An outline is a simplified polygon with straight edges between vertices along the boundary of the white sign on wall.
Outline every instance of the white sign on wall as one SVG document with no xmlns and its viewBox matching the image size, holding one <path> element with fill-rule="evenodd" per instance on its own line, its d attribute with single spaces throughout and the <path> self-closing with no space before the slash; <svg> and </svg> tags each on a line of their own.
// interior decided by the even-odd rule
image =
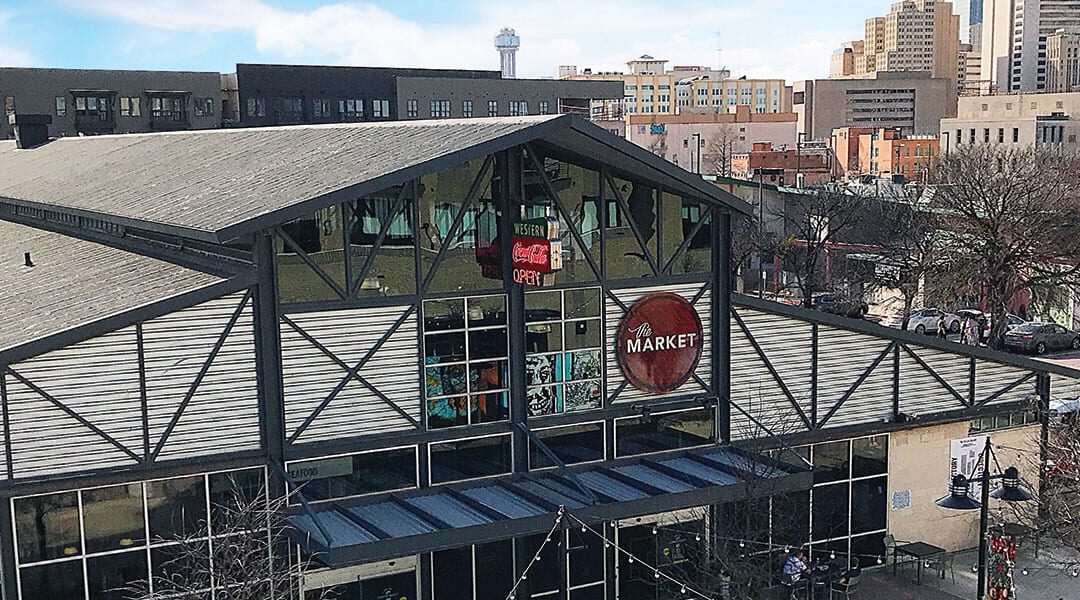
<svg viewBox="0 0 1080 600">
<path fill-rule="evenodd" d="M 981 460 L 982 454 L 989 439 L 988 436 L 974 436 L 966 438 L 951 440 L 950 464 L 950 482 L 955 475 L 962 474 L 970 480 L 969 497 L 979 500 L 981 492 L 980 480 L 982 475 L 984 466 Z"/>
</svg>

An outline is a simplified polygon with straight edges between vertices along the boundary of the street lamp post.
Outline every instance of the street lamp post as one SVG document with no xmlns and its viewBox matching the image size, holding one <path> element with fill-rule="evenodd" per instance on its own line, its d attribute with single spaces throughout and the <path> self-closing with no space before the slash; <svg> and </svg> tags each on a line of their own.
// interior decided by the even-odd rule
<svg viewBox="0 0 1080 600">
<path fill-rule="evenodd" d="M 990 498 L 1012 502 L 1033 500 L 1033 496 L 1021 487 L 1019 472 L 1015 467 L 1009 467 L 1002 473 L 990 475 L 990 459 L 992 455 L 992 446 L 989 437 L 979 460 L 983 470 L 980 477 L 981 491 L 981 501 L 976 501 L 968 495 L 970 485 L 969 478 L 961 473 L 953 477 L 950 487 L 950 494 L 936 501 L 937 505 L 947 509 L 964 510 L 980 509 L 980 514 L 977 589 L 977 599 L 983 600 L 986 594 L 987 574 L 987 541 Z M 1002 486 L 991 493 L 988 486 L 992 480 L 1001 480 Z"/>
<path fill-rule="evenodd" d="M 691 155 L 691 165 L 697 175 L 701 173 L 701 134 L 698 132 L 694 132 L 691 137 L 695 139 L 695 149 Z M 694 158 L 694 153 L 696 153 L 697 159 L 695 162 Z"/>
</svg>

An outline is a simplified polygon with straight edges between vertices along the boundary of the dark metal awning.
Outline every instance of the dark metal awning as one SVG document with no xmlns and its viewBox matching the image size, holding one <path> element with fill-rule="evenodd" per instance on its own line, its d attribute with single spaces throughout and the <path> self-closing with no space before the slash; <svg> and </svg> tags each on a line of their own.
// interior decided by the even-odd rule
<svg viewBox="0 0 1080 600">
<path fill-rule="evenodd" d="M 767 495 L 807 489 L 812 485 L 811 471 L 731 447 L 714 447 L 613 461 L 578 467 L 391 494 L 295 509 L 289 520 L 293 528 L 288 534 L 318 561 L 334 568 L 407 555 L 548 532 L 561 506 L 586 522 L 620 519 L 714 504 L 743 498 L 751 485 L 754 494 Z"/>
</svg>

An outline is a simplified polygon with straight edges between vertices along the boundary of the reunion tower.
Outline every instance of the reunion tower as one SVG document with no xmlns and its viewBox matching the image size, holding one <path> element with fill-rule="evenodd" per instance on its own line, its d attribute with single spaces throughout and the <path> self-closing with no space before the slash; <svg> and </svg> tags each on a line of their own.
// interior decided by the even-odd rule
<svg viewBox="0 0 1080 600">
<path fill-rule="evenodd" d="M 516 78 L 516 52 L 520 45 L 520 39 L 516 34 L 515 30 L 511 28 L 502 28 L 495 37 L 495 47 L 499 51 L 501 59 L 501 74 L 502 78 Z"/>
</svg>

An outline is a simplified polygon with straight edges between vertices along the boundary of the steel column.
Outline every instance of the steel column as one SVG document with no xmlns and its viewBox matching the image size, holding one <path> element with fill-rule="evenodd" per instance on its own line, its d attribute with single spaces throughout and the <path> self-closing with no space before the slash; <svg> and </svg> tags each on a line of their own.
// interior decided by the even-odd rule
<svg viewBox="0 0 1080 600">
<path fill-rule="evenodd" d="M 260 375 L 258 379 L 260 435 L 268 464 L 285 465 L 285 424 L 280 349 L 280 332 L 278 320 L 275 266 L 275 254 L 273 238 L 268 234 L 255 236 L 254 260 L 257 272 L 257 284 L 253 292 L 253 319 L 255 334 L 256 363 Z M 268 469 L 268 491 L 272 498 L 284 495 L 286 491 L 285 481 L 276 469 Z"/>
<path fill-rule="evenodd" d="M 515 283 L 513 277 L 512 245 L 513 225 L 520 213 L 521 191 L 523 160 L 521 148 L 516 148 L 496 154 L 495 173 L 498 178 L 497 201 L 503 217 L 498 221 L 503 281 L 503 288 L 507 296 L 507 311 L 510 393 L 510 415 L 512 423 L 527 426 L 528 410 L 525 363 L 526 346 L 524 286 Z M 513 472 L 520 473 L 528 470 L 528 438 L 523 427 L 513 427 L 512 435 Z"/>
<path fill-rule="evenodd" d="M 715 292 L 711 306 L 712 342 L 712 354 L 711 375 L 713 388 L 718 398 L 719 415 L 717 421 L 719 428 L 717 439 L 726 444 L 731 441 L 730 369 L 731 339 L 730 323 L 732 315 L 731 298 L 731 213 L 724 211 L 716 211 L 713 215 L 713 245 L 712 259 L 713 283 Z"/>
<path fill-rule="evenodd" d="M 7 497 L 0 497 L 0 585 L 0 597 L 4 600 L 19 598 L 17 586 L 17 576 L 15 562 L 15 556 L 16 550 L 11 499 Z"/>
</svg>

